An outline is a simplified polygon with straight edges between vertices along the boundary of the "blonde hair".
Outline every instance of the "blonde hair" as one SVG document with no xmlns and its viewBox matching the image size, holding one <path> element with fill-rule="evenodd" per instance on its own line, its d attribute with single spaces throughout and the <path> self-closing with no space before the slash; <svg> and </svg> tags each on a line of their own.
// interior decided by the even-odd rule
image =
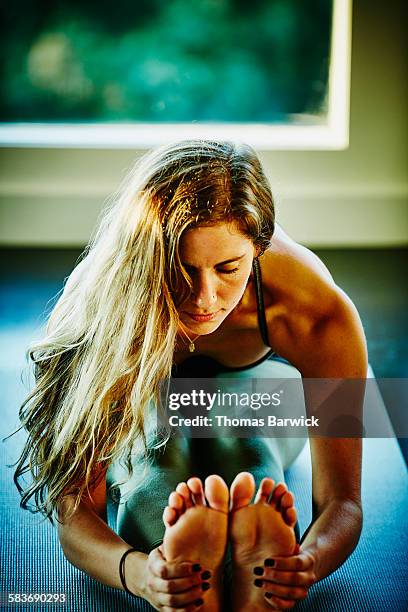
<svg viewBox="0 0 408 612">
<path fill-rule="evenodd" d="M 150 402 L 160 405 L 161 383 L 170 378 L 176 337 L 179 323 L 176 300 L 182 300 L 191 289 L 191 281 L 179 258 L 179 244 L 183 232 L 194 226 L 235 220 L 261 252 L 267 248 L 274 230 L 274 209 L 271 191 L 255 152 L 249 146 L 223 142 L 194 140 L 174 143 L 155 150 L 138 161 L 115 198 L 105 211 L 98 229 L 66 283 L 64 289 L 49 318 L 44 339 L 30 348 L 29 355 L 34 364 L 36 386 L 20 408 L 20 420 L 29 435 L 16 468 L 15 481 L 22 496 L 21 506 L 29 509 L 28 500 L 34 499 L 34 511 L 39 511 L 51 520 L 62 497 L 68 494 L 75 495 L 74 512 L 82 496 L 95 481 L 95 476 L 113 460 L 125 455 L 127 468 L 132 474 L 131 451 L 137 439 L 146 447 L 145 421 Z M 26 472 L 31 473 L 32 481 L 25 490 L 20 481 Z"/>
</svg>

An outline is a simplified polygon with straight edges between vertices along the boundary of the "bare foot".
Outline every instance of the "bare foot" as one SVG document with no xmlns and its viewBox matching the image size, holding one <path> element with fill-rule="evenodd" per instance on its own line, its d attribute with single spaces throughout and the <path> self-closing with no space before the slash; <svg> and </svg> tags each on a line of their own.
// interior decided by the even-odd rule
<svg viewBox="0 0 408 612">
<path fill-rule="evenodd" d="M 232 599 L 234 612 L 251 610 L 253 612 L 270 609 L 272 605 L 265 596 L 260 576 L 266 560 L 271 559 L 274 555 L 289 556 L 295 552 L 296 540 L 293 528 L 297 519 L 296 511 L 293 506 L 294 500 L 293 496 L 282 482 L 275 487 L 273 479 L 264 478 L 259 487 L 254 503 L 250 506 L 255 490 L 254 478 L 250 473 L 242 472 L 235 479 L 231 487 L 230 536 L 232 548 L 233 576 L 233 588 Z"/>
<path fill-rule="evenodd" d="M 204 603 L 201 609 L 210 612 L 216 612 L 221 609 L 221 583 L 222 567 L 227 543 L 229 491 L 227 486 L 221 477 L 214 475 L 207 477 L 204 488 L 201 480 L 195 477 L 190 479 L 185 483 L 179 483 L 175 491 L 169 495 L 169 505 L 164 509 L 163 518 L 166 528 L 163 544 L 163 553 L 167 561 L 190 560 L 198 561 L 202 567 L 211 572 L 211 576 L 203 579 L 210 582 L 211 587 L 206 594 Z"/>
</svg>

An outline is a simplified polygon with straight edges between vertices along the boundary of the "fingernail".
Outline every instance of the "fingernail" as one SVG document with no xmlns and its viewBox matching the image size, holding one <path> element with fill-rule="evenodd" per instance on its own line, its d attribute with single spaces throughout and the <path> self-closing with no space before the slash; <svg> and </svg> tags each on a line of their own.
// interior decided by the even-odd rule
<svg viewBox="0 0 408 612">
<path fill-rule="evenodd" d="M 254 574 L 259 576 L 263 575 L 264 571 L 264 569 L 263 568 L 258 566 L 259 567 L 255 567 L 253 571 Z"/>
<path fill-rule="evenodd" d="M 254 581 L 254 585 L 258 587 L 262 587 L 262 583 L 263 584 L 262 580 L 258 579 L 257 579 L 255 580 Z"/>
<path fill-rule="evenodd" d="M 209 570 L 205 570 L 207 571 L 202 572 L 201 577 L 204 580 L 206 580 L 210 578 L 211 576 L 211 572 Z"/>
<path fill-rule="evenodd" d="M 208 591 L 206 590 L 210 589 L 210 584 L 207 582 L 203 582 L 202 585 L 202 590 L 204 591 Z"/>
<path fill-rule="evenodd" d="M 275 560 L 271 559 L 267 559 L 264 561 L 264 565 L 267 567 L 273 567 L 275 564 Z"/>
<path fill-rule="evenodd" d="M 265 596 L 267 599 L 271 599 L 273 596 L 273 594 L 268 592 L 267 593 L 266 591 Z"/>
<path fill-rule="evenodd" d="M 199 564 L 194 564 L 192 567 L 193 572 L 197 572 L 201 571 L 201 565 Z"/>
<path fill-rule="evenodd" d="M 204 600 L 200 598 L 200 599 L 195 600 L 194 603 L 196 607 L 201 606 L 204 602 Z"/>
</svg>

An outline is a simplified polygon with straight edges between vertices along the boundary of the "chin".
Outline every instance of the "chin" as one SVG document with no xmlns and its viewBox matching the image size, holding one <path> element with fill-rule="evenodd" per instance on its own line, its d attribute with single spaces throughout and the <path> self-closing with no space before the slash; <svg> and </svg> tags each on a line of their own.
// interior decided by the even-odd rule
<svg viewBox="0 0 408 612">
<path fill-rule="evenodd" d="M 222 321 L 202 323 L 196 323 L 192 322 L 187 324 L 187 322 L 183 321 L 184 324 L 193 334 L 206 335 L 213 333 L 221 325 Z"/>
</svg>

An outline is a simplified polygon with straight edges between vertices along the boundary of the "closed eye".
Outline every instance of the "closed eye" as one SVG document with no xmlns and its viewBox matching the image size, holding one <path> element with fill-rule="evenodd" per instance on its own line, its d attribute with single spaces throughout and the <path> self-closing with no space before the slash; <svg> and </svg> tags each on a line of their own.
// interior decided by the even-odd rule
<svg viewBox="0 0 408 612">
<path fill-rule="evenodd" d="M 236 273 L 239 269 L 237 266 L 236 268 L 228 270 L 224 269 L 219 269 L 218 267 L 217 272 L 218 272 L 222 274 L 232 274 Z M 188 274 L 191 276 L 195 274 L 196 270 L 193 266 L 188 266 L 190 265 L 183 264 Z"/>
<path fill-rule="evenodd" d="M 238 270 L 238 268 L 233 268 L 235 269 L 227 270 L 219 270 L 217 271 L 223 274 L 233 274 L 237 272 Z"/>
</svg>

